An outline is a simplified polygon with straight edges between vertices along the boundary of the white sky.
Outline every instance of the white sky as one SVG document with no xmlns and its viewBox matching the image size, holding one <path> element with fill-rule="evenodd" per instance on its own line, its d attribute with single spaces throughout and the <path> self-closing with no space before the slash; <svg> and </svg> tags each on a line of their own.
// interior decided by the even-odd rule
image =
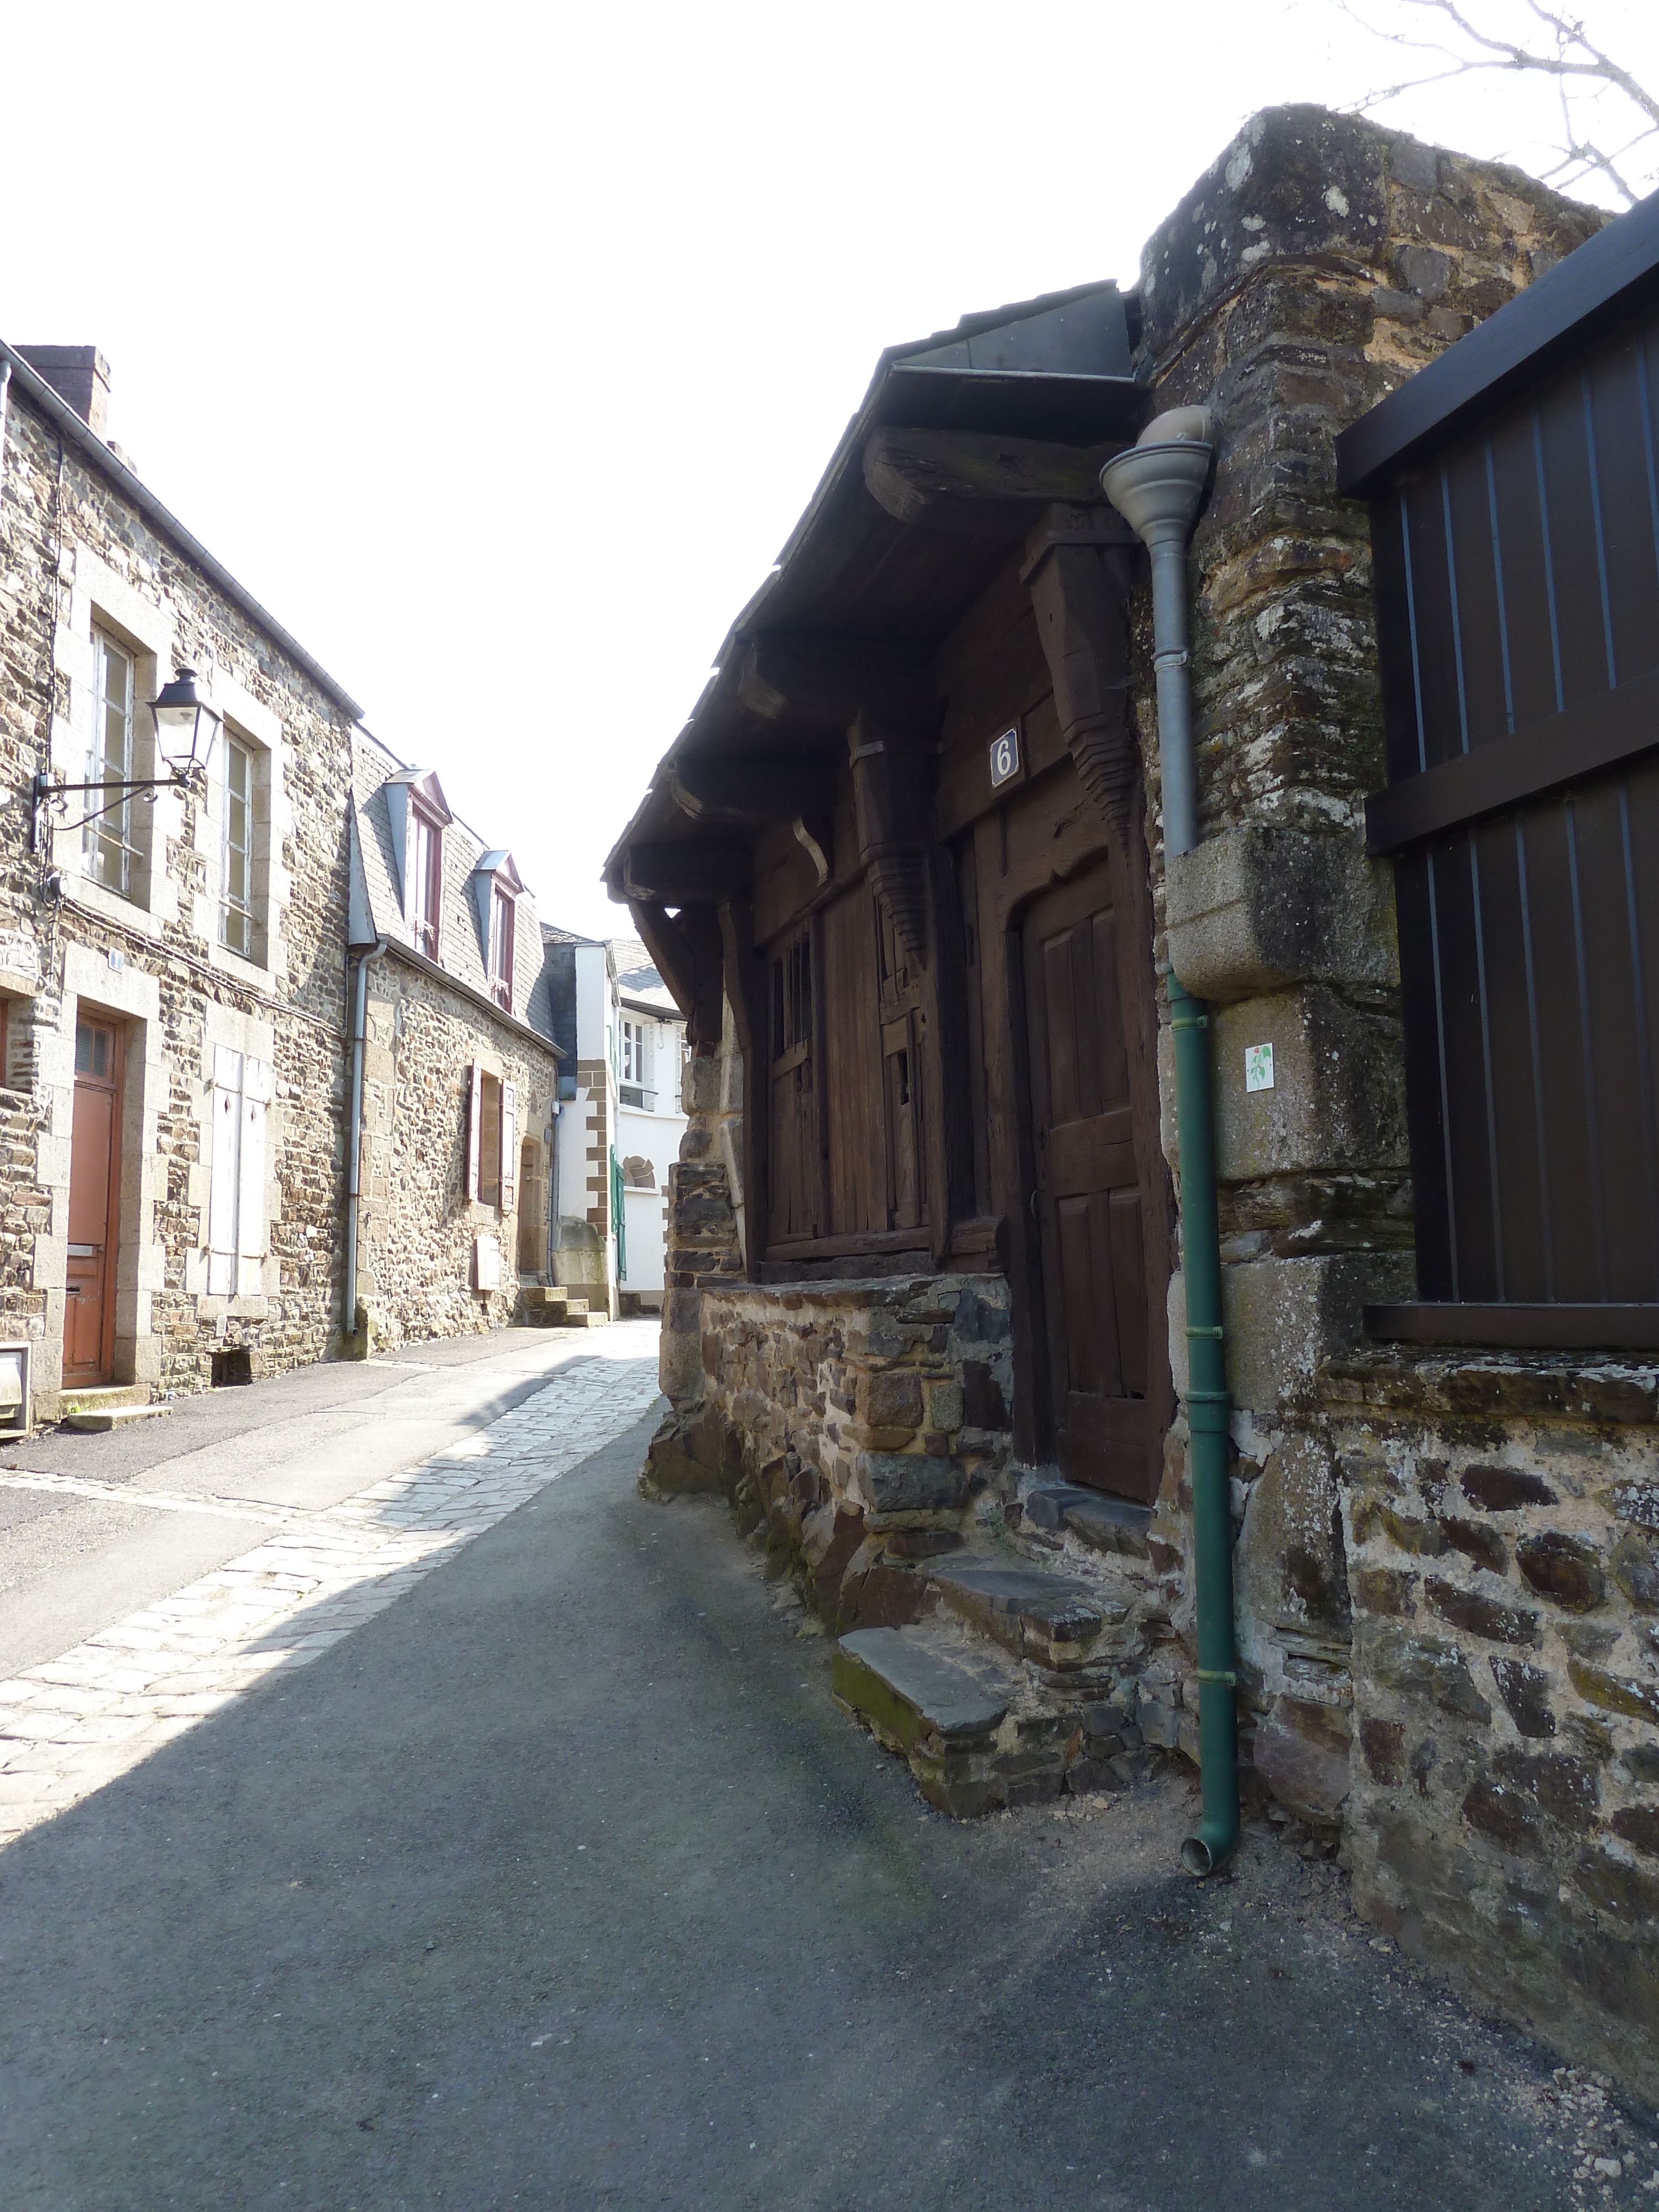
<svg viewBox="0 0 1659 2212">
<path fill-rule="evenodd" d="M 1349 101 L 1406 72 L 1325 0 L 1028 0 L 1018 8 L 974 0 L 706 0 L 706 5 L 398 6 L 292 0 L 280 9 L 88 0 L 70 10 L 0 0 L 0 131 L 8 206 L 0 332 L 13 343 L 97 343 L 113 365 L 110 430 L 155 491 L 366 708 L 368 726 L 404 757 L 438 771 L 452 802 L 489 840 L 511 845 L 544 916 L 601 935 L 629 927 L 597 881 L 603 858 L 696 696 L 726 627 L 781 547 L 885 346 L 950 325 L 963 313 L 1107 275 L 1133 282 L 1141 241 L 1255 108 L 1291 99 Z M 1468 150 L 1542 166 L 1552 105 L 1490 77 L 1411 98 L 1387 118 Z M 1648 0 L 1583 0 L 1588 21 L 1659 84 L 1659 10 Z M 1522 0 L 1483 0 L 1486 19 L 1518 15 Z"/>
</svg>

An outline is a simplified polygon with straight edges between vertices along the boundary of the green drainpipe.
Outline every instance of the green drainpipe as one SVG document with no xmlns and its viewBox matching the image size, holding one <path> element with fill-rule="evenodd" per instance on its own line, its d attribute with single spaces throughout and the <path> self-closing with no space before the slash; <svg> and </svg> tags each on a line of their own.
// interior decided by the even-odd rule
<svg viewBox="0 0 1659 2212">
<path fill-rule="evenodd" d="M 1232 1533 L 1229 1474 L 1229 1419 L 1218 1245 L 1213 1108 L 1207 1011 L 1170 972 L 1167 979 L 1175 1044 L 1182 1260 L 1187 1310 L 1188 1467 L 1192 1485 L 1203 1814 L 1199 1830 L 1182 1844 L 1183 1864 L 1200 1877 L 1223 1865 L 1236 1847 L 1239 1831 Z M 1188 645 L 1186 545 L 1207 477 L 1213 450 L 1210 417 L 1203 409 L 1186 407 L 1150 422 L 1135 447 L 1105 465 L 1101 482 L 1109 499 L 1146 544 L 1151 555 L 1165 859 L 1189 853 L 1198 843 Z"/>
<path fill-rule="evenodd" d="M 1189 1437 L 1188 1459 L 1193 1498 L 1203 1818 L 1199 1831 L 1182 1844 L 1182 1862 L 1194 1875 L 1206 1875 L 1229 1857 L 1237 1841 L 1239 1821 L 1237 1735 L 1233 1552 L 1229 1469 L 1229 1398 L 1225 1373 L 1208 1018 L 1204 1002 L 1188 994 L 1171 971 L 1167 979 L 1174 1036 L 1188 1373 L 1185 1398 Z"/>
</svg>

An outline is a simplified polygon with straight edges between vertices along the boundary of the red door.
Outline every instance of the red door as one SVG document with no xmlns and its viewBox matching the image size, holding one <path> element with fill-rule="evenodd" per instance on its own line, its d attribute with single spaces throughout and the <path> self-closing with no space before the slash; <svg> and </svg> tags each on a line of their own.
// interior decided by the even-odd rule
<svg viewBox="0 0 1659 2212">
<path fill-rule="evenodd" d="M 1103 866 L 1043 896 L 1029 912 L 1021 933 L 1036 1183 L 1033 1197 L 1041 1252 L 1049 1400 L 1058 1466 L 1072 1480 L 1140 1500 L 1148 1490 L 1148 1310 L 1143 1231 L 1109 872 Z"/>
<path fill-rule="evenodd" d="M 64 1377 L 66 1385 L 105 1383 L 112 1378 L 114 1297 L 118 1239 L 122 1033 L 114 1024 L 83 1017 L 77 1024 L 69 1219 Z"/>
</svg>

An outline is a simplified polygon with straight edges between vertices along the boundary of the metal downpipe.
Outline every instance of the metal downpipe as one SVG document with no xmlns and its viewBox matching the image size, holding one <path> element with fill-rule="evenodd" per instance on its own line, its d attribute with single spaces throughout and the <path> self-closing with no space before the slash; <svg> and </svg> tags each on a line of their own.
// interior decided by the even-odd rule
<svg viewBox="0 0 1659 2212">
<path fill-rule="evenodd" d="M 1174 1036 L 1188 1385 L 1185 1394 L 1193 1493 L 1202 1802 L 1201 1825 L 1182 1845 L 1188 1871 L 1202 1877 L 1225 1863 L 1237 1845 L 1239 1830 L 1232 1536 L 1228 1469 L 1229 1419 L 1218 1241 L 1213 1105 L 1206 1007 L 1170 973 L 1167 980 Z M 1150 423 L 1135 447 L 1105 465 L 1101 480 L 1108 496 L 1148 546 L 1152 571 L 1165 858 L 1191 851 L 1198 842 L 1188 654 L 1186 543 L 1204 490 L 1213 448 L 1208 412 L 1191 407 L 1170 411 Z"/>
<path fill-rule="evenodd" d="M 350 1054 L 348 1157 L 342 1335 L 349 1340 L 357 1337 L 357 1261 L 360 1210 L 362 1113 L 366 1030 L 367 969 L 371 962 L 385 955 L 390 941 L 382 936 L 359 955 L 356 966 Z"/>
</svg>

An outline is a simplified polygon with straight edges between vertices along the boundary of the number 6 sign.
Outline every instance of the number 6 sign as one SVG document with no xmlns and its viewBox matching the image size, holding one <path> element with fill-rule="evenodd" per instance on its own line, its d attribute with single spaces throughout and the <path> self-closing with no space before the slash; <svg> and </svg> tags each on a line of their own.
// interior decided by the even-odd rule
<svg viewBox="0 0 1659 2212">
<path fill-rule="evenodd" d="M 994 790 L 1018 774 L 1020 767 L 1018 727 L 1011 727 L 994 740 L 989 747 L 990 781 Z"/>
</svg>

